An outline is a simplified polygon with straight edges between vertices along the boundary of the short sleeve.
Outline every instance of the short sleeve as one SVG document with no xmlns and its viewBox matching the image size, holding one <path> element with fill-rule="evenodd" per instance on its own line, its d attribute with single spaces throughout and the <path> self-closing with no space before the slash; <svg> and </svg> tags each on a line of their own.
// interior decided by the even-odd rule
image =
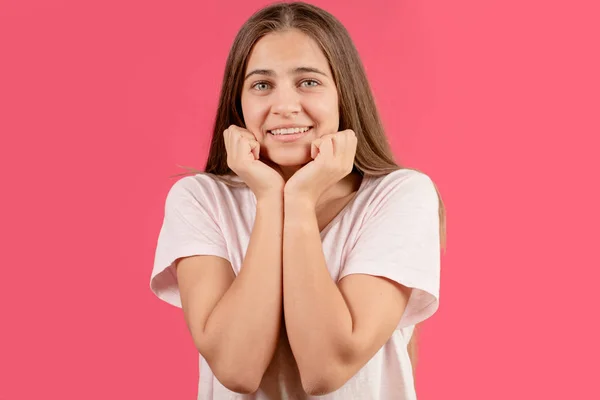
<svg viewBox="0 0 600 400">
<path fill-rule="evenodd" d="M 357 273 L 385 277 L 412 289 L 405 311 L 397 327 L 399 329 L 417 324 L 434 314 L 439 304 L 440 264 L 439 202 L 437 192 L 431 179 L 423 173 L 415 171 L 409 175 L 398 174 L 383 182 L 386 185 L 378 199 L 369 205 L 370 209 L 366 214 L 354 245 L 350 251 L 338 278 Z"/>
<path fill-rule="evenodd" d="M 214 197 L 210 195 L 209 188 L 203 186 L 203 181 L 191 176 L 187 176 L 176 182 L 169 191 L 166 197 L 163 223 L 158 236 L 155 253 L 154 264 L 150 280 L 150 288 L 155 295 L 162 300 L 176 307 L 181 307 L 181 301 L 174 264 L 178 258 L 195 255 L 215 255 L 229 260 L 226 244 L 221 230 L 218 224 L 218 217 Z"/>
</svg>

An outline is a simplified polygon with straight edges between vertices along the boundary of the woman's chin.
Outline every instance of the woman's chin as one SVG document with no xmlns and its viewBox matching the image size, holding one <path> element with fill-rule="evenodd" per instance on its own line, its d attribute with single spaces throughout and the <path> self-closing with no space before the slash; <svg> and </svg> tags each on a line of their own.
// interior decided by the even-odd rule
<svg viewBox="0 0 600 400">
<path fill-rule="evenodd" d="M 281 166 L 288 167 L 298 166 L 303 165 L 311 161 L 310 152 L 310 147 L 308 151 L 304 150 L 296 151 L 292 151 L 292 149 L 285 149 L 285 151 L 277 152 L 270 152 L 269 157 L 271 161 Z"/>
<path fill-rule="evenodd" d="M 302 166 L 313 160 L 309 157 L 308 158 L 304 157 L 300 158 L 284 157 L 275 157 L 271 160 L 276 164 L 283 167 L 289 167 Z"/>
</svg>

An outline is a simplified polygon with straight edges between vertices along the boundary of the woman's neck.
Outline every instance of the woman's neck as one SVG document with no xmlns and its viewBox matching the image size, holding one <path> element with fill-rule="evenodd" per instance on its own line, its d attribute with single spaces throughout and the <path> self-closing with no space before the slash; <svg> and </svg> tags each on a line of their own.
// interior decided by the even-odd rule
<svg viewBox="0 0 600 400">
<path fill-rule="evenodd" d="M 340 200 L 356 193 L 360 187 L 362 181 L 362 177 L 359 173 L 352 172 L 332 186 L 322 194 L 317 203 L 317 208 L 321 208 L 334 201 Z"/>
</svg>

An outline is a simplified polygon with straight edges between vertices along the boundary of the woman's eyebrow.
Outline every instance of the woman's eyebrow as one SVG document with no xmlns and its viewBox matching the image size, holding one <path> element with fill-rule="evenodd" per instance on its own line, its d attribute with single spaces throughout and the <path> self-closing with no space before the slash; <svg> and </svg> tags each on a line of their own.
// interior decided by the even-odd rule
<svg viewBox="0 0 600 400">
<path fill-rule="evenodd" d="M 327 74 L 316 68 L 312 67 L 297 67 L 289 72 L 293 74 L 308 73 L 317 73 L 327 77 Z M 248 73 L 244 79 L 245 82 L 250 76 L 255 75 L 276 76 L 275 71 L 266 69 L 255 69 Z"/>
</svg>

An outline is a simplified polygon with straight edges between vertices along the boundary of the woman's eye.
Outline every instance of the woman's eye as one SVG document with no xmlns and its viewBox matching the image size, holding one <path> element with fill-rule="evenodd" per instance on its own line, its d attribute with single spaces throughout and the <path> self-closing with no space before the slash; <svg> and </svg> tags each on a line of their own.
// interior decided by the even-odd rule
<svg viewBox="0 0 600 400">
<path fill-rule="evenodd" d="M 253 87 L 254 88 L 260 91 L 265 90 L 268 88 L 269 84 L 266 82 L 258 82 L 254 84 Z"/>
<path fill-rule="evenodd" d="M 315 80 L 309 79 L 304 81 L 300 84 L 304 84 L 311 83 L 310 85 L 304 85 L 307 87 L 314 87 L 319 85 L 319 82 Z"/>
</svg>

